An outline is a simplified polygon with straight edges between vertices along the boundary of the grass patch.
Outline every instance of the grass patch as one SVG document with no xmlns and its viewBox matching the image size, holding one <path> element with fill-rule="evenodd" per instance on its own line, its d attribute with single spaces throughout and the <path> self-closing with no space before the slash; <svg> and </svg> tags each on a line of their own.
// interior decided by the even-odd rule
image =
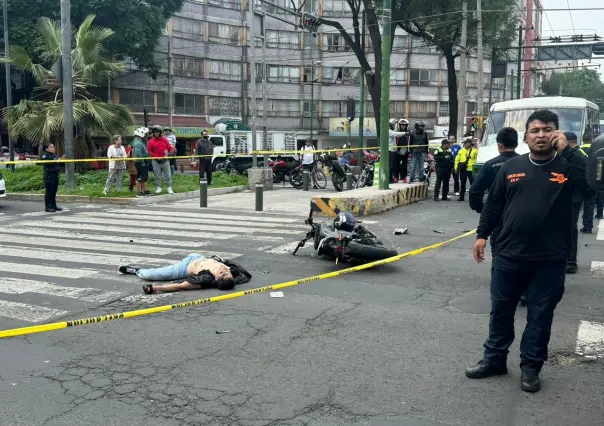
<svg viewBox="0 0 604 426">
<path fill-rule="evenodd" d="M 38 166 L 16 167 L 14 174 L 8 170 L 3 170 L 7 193 L 20 193 L 43 194 L 45 190 L 43 175 L 43 168 Z M 61 172 L 58 195 L 74 195 L 104 198 L 103 190 L 108 176 L 107 171 L 96 170 L 83 173 L 76 173 L 75 179 L 76 185 L 75 189 L 68 190 L 64 187 L 65 177 Z M 198 174 L 186 174 L 176 173 L 172 178 L 172 188 L 177 193 L 199 190 L 199 179 Z M 216 188 L 247 185 L 248 181 L 247 176 L 226 174 L 222 172 L 214 172 L 212 178 L 212 188 Z M 118 193 L 113 185 L 107 196 L 126 198 L 135 197 L 135 192 L 128 192 L 129 174 L 124 174 L 122 181 L 122 191 Z M 149 173 L 148 190 L 154 193 L 156 188 L 154 173 Z M 165 195 L 167 189 L 164 181 L 163 188 Z"/>
</svg>

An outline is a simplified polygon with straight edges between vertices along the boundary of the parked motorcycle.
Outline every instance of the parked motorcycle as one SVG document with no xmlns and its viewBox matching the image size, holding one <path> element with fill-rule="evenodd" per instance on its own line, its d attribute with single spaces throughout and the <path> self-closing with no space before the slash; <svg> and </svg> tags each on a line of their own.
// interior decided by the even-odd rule
<svg viewBox="0 0 604 426">
<path fill-rule="evenodd" d="M 276 159 L 278 160 L 273 161 L 269 161 L 269 167 L 271 167 L 273 172 L 273 183 L 290 182 L 291 171 L 295 169 L 300 165 L 300 161 L 287 162 L 281 158 Z"/>
<path fill-rule="evenodd" d="M 434 171 L 435 173 L 435 161 L 433 155 L 429 153 L 426 157 L 426 159 L 424 162 L 423 173 L 424 177 L 424 181 L 430 186 L 431 181 L 430 183 L 431 175 Z"/>
<path fill-rule="evenodd" d="M 372 186 L 374 178 L 374 161 L 369 163 L 364 163 L 364 166 L 360 176 L 356 181 L 354 187 L 356 189 L 361 188 L 365 186 Z"/>
<path fill-rule="evenodd" d="M 330 260 L 335 260 L 336 264 L 340 261 L 350 263 L 366 263 L 386 259 L 398 255 L 395 249 L 385 247 L 375 234 L 363 225 L 361 225 L 362 221 L 356 220 L 351 213 L 340 212 L 332 223 L 325 222 L 315 223 L 313 219 L 313 212 L 311 208 L 309 216 L 305 221 L 311 228 L 304 239 L 299 242 L 293 253 L 294 256 L 300 248 L 304 247 L 307 241 L 313 240 L 315 250 L 319 256 L 323 256 Z"/>
</svg>

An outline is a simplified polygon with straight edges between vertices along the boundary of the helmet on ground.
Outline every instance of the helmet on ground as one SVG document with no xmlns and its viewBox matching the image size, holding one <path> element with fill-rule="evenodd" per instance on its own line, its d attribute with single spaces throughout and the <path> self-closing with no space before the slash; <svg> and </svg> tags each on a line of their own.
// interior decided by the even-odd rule
<svg viewBox="0 0 604 426">
<path fill-rule="evenodd" d="M 152 125 L 151 131 L 152 133 L 157 132 L 158 132 L 162 133 L 163 131 L 162 127 L 159 125 L 154 125 L 153 127 Z"/>
<path fill-rule="evenodd" d="M 350 232 L 354 231 L 355 225 L 355 219 L 353 214 L 349 212 L 341 212 L 336 215 L 334 222 L 334 228 L 341 231 Z"/>
<path fill-rule="evenodd" d="M 141 138 L 144 138 L 147 132 L 147 130 L 145 127 L 141 127 L 134 130 L 134 136 Z"/>
</svg>

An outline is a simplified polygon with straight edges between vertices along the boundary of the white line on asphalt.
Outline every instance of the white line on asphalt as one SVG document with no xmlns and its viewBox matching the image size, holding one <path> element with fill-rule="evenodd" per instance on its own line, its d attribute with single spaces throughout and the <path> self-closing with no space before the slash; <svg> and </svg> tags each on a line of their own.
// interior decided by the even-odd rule
<svg viewBox="0 0 604 426">
<path fill-rule="evenodd" d="M 587 321 L 581 321 L 579 327 L 577 334 L 577 339 L 575 352 L 579 355 L 600 358 L 604 358 L 604 324 Z"/>
<path fill-rule="evenodd" d="M 122 214 L 127 214 L 136 217 L 136 215 L 167 216 L 173 218 L 184 217 L 188 217 L 204 219 L 212 219 L 224 221 L 248 221 L 274 223 L 285 223 L 289 224 L 298 222 L 303 224 L 303 218 L 301 219 L 277 217 L 265 217 L 238 215 L 231 215 L 213 214 L 189 211 L 181 212 L 166 211 L 146 209 L 111 209 L 105 211 L 108 213 L 112 213 L 112 217 L 117 218 L 121 217 Z M 92 212 L 87 212 L 86 215 L 96 215 Z"/>
<path fill-rule="evenodd" d="M 106 234 L 117 233 L 127 233 L 133 235 L 148 235 L 152 234 L 157 235 L 186 238 L 201 238 L 221 240 L 228 240 L 239 236 L 235 234 L 213 233 L 206 233 L 195 231 L 185 231 L 181 232 L 167 229 L 150 229 L 150 226 L 145 229 L 136 229 L 132 227 L 116 227 L 108 226 L 114 224 L 105 222 L 106 226 L 96 225 L 90 225 L 79 223 L 74 224 L 45 221 L 41 222 L 31 222 L 27 221 L 21 223 L 22 225 L 35 227 L 61 229 L 69 229 L 83 231 L 97 231 L 100 238 Z M 144 225 L 139 222 L 134 222 L 139 226 Z M 182 242 L 183 246 L 187 246 L 187 242 Z M 179 229 L 183 228 L 181 225 Z"/>
<path fill-rule="evenodd" d="M 69 212 L 69 209 L 64 209 L 64 210 L 57 212 L 51 213 L 42 211 L 38 212 L 35 212 L 23 213 L 18 216 L 32 217 L 35 217 L 53 215 Z"/>
<path fill-rule="evenodd" d="M 128 293 L 113 291 L 107 291 L 97 288 L 82 288 L 63 286 L 43 281 L 36 281 L 16 278 L 4 277 L 0 279 L 0 293 L 9 294 L 16 294 L 33 293 L 75 299 L 93 303 L 104 303 L 124 296 Z"/>
<path fill-rule="evenodd" d="M 55 317 L 67 314 L 68 311 L 57 310 L 40 306 L 32 305 L 9 301 L 0 300 L 0 317 L 5 317 L 33 323 L 47 321 Z"/>
<path fill-rule="evenodd" d="M 291 254 L 298 244 L 298 243 L 299 242 L 295 241 L 290 243 L 279 246 L 269 250 L 264 251 L 270 254 Z"/>
<path fill-rule="evenodd" d="M 206 224 L 210 226 L 229 225 L 241 227 L 245 227 L 252 226 L 258 228 L 277 229 L 308 229 L 309 225 L 288 223 L 289 224 L 279 223 L 258 222 L 253 220 L 242 221 L 231 216 L 224 216 L 220 219 L 208 218 L 204 218 L 197 215 L 184 215 L 180 214 L 174 215 L 160 215 L 156 213 L 166 213 L 164 212 L 155 212 L 149 211 L 138 215 L 137 219 L 144 223 L 152 222 L 167 223 L 183 223 L 185 228 L 192 224 L 195 225 Z M 70 218 L 80 217 L 91 218 L 106 218 L 112 221 L 117 218 L 115 213 L 106 213 L 86 212 Z M 132 219 L 136 215 L 129 214 L 126 219 Z"/>
<path fill-rule="evenodd" d="M 604 277 L 604 262 L 598 261 L 592 261 L 591 266 L 591 274 L 595 276 L 597 276 Z"/>
<path fill-rule="evenodd" d="M 90 244 L 95 246 L 93 248 L 99 247 L 98 244 L 106 241 L 128 244 L 120 247 L 116 245 L 117 250 L 122 250 L 127 247 L 134 248 L 138 251 L 144 252 L 149 251 L 151 247 L 154 253 L 159 254 L 167 254 L 174 251 L 181 250 L 183 246 L 190 248 L 196 248 L 206 246 L 210 243 L 204 242 L 195 242 L 187 241 L 180 242 L 176 240 L 167 240 L 147 238 L 137 238 L 134 240 L 129 236 L 118 236 L 82 233 L 47 229 L 43 233 L 45 237 L 59 237 L 73 248 L 90 248 Z M 6 240 L 6 234 L 23 235 L 40 235 L 40 230 L 21 227 L 16 228 L 0 228 L 0 238 L 5 242 L 20 242 Z M 85 244 L 77 241 L 63 240 L 63 238 L 82 240 L 86 240 Z M 170 250 L 158 249 L 161 246 L 170 248 Z M 131 239 L 135 243 L 130 243 Z M 24 245 L 27 242 L 22 241 Z M 74 243 L 81 245 L 73 245 Z M 46 238 L 41 239 L 46 240 Z"/>
<path fill-rule="evenodd" d="M 101 271 L 81 268 L 65 268 L 31 264 L 0 262 L 0 271 L 5 272 L 10 272 L 31 275 L 51 276 L 53 277 L 77 279 L 86 277 L 90 277 L 100 272 Z"/>
<path fill-rule="evenodd" d="M 72 223 L 81 224 L 83 228 L 89 224 L 94 224 L 105 225 L 104 230 L 109 226 L 119 226 L 123 229 L 129 232 L 134 227 L 146 229 L 146 233 L 153 233 L 156 229 L 169 230 L 167 229 L 182 230 L 184 229 L 192 231 L 190 236 L 201 235 L 196 231 L 206 231 L 219 233 L 214 235 L 226 235 L 221 233 L 226 232 L 235 232 L 243 234 L 261 233 L 276 234 L 290 234 L 297 235 L 301 232 L 297 230 L 260 228 L 252 227 L 247 227 L 235 228 L 225 225 L 225 226 L 206 224 L 199 225 L 190 223 L 184 224 L 174 223 L 169 219 L 152 221 L 148 220 L 107 219 L 103 218 L 85 217 L 77 216 L 52 218 L 53 223 Z M 217 237 L 204 236 L 207 238 L 215 238 Z"/>
<path fill-rule="evenodd" d="M 596 238 L 596 240 L 604 240 L 604 220 L 601 220 L 601 224 L 599 226 Z"/>
</svg>

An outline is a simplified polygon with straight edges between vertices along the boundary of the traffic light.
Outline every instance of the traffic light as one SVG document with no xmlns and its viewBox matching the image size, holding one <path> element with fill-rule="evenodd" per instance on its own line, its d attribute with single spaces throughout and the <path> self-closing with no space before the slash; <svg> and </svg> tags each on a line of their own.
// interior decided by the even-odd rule
<svg viewBox="0 0 604 426">
<path fill-rule="evenodd" d="M 598 44 L 594 44 L 592 47 L 592 54 L 595 55 L 600 56 L 604 55 L 604 43 L 600 43 Z"/>
<path fill-rule="evenodd" d="M 319 18 L 308 13 L 304 12 L 302 16 L 302 26 L 303 28 L 312 32 L 315 33 L 317 32 L 319 26 L 321 25 L 320 18 Z"/>
<path fill-rule="evenodd" d="M 483 116 L 479 116 L 478 119 L 478 127 L 482 129 L 483 127 L 484 118 Z"/>
<path fill-rule="evenodd" d="M 478 127 L 478 123 L 479 117 L 475 116 L 472 118 L 471 124 L 472 122 L 472 128 L 476 130 Z"/>
</svg>

